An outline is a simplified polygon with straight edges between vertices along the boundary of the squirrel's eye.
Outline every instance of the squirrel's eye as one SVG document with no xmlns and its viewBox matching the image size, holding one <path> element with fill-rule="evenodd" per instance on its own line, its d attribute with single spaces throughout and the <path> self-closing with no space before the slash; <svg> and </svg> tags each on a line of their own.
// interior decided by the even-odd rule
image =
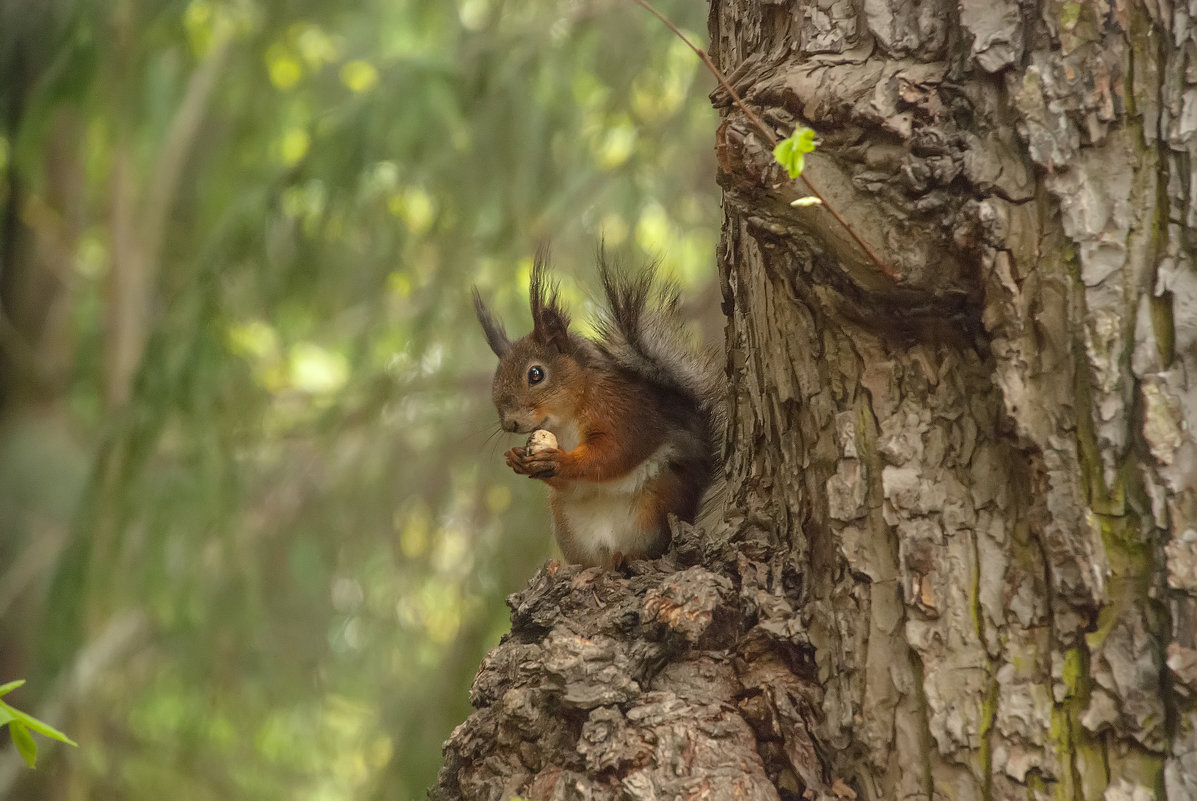
<svg viewBox="0 0 1197 801">
<path fill-rule="evenodd" d="M 538 365 L 533 365 L 528 372 L 527 378 L 530 386 L 537 384 L 544 380 L 545 374 L 544 368 Z"/>
</svg>

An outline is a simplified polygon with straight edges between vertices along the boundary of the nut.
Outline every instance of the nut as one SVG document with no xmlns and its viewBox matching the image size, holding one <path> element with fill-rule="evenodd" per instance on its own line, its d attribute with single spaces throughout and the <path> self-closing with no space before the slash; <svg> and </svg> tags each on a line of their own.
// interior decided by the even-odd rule
<svg viewBox="0 0 1197 801">
<path fill-rule="evenodd" d="M 528 438 L 526 446 L 528 452 L 533 453 L 545 450 L 558 449 L 558 442 L 554 434 L 550 431 L 542 429 L 537 429 L 532 432 Z"/>
</svg>

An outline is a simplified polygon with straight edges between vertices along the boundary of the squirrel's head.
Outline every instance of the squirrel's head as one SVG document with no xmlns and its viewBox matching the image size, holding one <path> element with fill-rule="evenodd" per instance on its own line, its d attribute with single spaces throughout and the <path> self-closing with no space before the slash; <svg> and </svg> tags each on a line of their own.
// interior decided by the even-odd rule
<svg viewBox="0 0 1197 801">
<path fill-rule="evenodd" d="M 559 302 L 557 287 L 547 280 L 544 251 L 537 254 L 532 271 L 529 291 L 533 323 L 533 332 L 513 342 L 509 338 L 502 323 L 485 305 L 475 287 L 474 293 L 475 309 L 488 343 L 499 359 L 492 387 L 492 395 L 503 429 L 510 432 L 527 433 L 539 428 L 551 431 L 560 438 L 563 429 L 575 423 L 580 399 L 588 380 L 584 365 L 588 361 L 589 341 L 569 331 L 570 318 Z"/>
</svg>

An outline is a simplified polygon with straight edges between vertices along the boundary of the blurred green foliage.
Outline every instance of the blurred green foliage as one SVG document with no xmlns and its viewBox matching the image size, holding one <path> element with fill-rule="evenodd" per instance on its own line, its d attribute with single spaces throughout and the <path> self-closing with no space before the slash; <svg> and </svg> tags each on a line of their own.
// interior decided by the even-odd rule
<svg viewBox="0 0 1197 801">
<path fill-rule="evenodd" d="M 504 600 L 552 553 L 542 487 L 509 473 L 488 392 L 493 359 L 472 317 L 468 288 L 474 282 L 517 334 L 524 328 L 528 259 L 538 241 L 551 240 L 567 299 L 582 313 L 598 239 L 634 258 L 659 255 L 666 271 L 693 287 L 711 279 L 718 215 L 706 78 L 693 54 L 644 11 L 623 0 L 360 0 L 354 3 L 269 0 L 47 0 L 34 4 L 0 1 L 0 286 L 4 291 L 0 335 L 0 679 L 31 678 L 13 702 L 70 731 L 80 749 L 45 748 L 38 772 L 14 771 L 19 758 L 7 743 L 0 752 L 0 796 L 24 799 L 404 799 L 421 797 L 438 770 L 440 743 L 468 712 L 468 684 L 481 657 L 507 627 Z M 706 17 L 702 4 L 661 0 L 659 7 L 700 41 Z"/>
</svg>

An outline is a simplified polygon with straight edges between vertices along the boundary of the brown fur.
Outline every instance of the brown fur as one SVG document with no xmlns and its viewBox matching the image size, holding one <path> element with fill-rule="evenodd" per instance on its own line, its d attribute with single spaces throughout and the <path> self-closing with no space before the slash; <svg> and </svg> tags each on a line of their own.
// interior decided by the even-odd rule
<svg viewBox="0 0 1197 801">
<path fill-rule="evenodd" d="M 545 481 L 549 488 L 556 538 L 567 561 L 609 566 L 619 559 L 648 558 L 662 554 L 669 543 L 668 514 L 693 522 L 715 466 L 717 421 L 712 411 L 713 384 L 702 358 L 679 346 L 675 322 L 676 296 L 667 294 L 656 306 L 649 304 L 653 291 L 652 273 L 621 281 L 600 261 L 600 268 L 610 312 L 599 326 L 600 339 L 592 342 L 569 331 L 570 320 L 547 273 L 545 253 L 536 257 L 529 292 L 533 332 L 513 343 L 475 291 L 476 310 L 490 346 L 500 358 L 493 385 L 492 396 L 504 430 L 525 434 L 542 427 L 553 432 L 563 449 L 529 451 L 519 446 L 506 452 L 506 462 L 516 473 Z"/>
</svg>

